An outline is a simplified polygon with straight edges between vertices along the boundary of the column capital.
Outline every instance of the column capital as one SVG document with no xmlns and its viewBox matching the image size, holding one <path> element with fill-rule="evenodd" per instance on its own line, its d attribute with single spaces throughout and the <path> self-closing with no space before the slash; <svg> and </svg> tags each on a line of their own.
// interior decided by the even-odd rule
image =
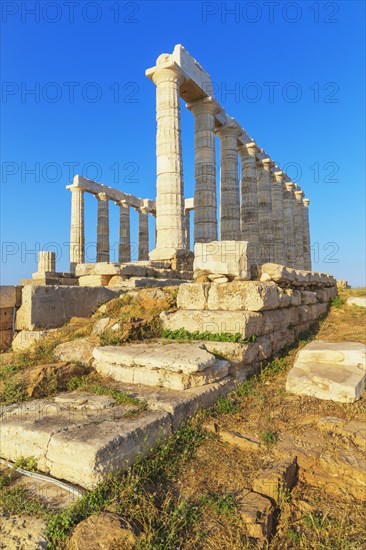
<svg viewBox="0 0 366 550">
<path fill-rule="evenodd" d="M 172 82 L 177 83 L 179 87 L 186 79 L 186 78 L 180 67 L 175 62 L 171 63 L 163 63 L 159 64 L 159 57 L 158 62 L 155 68 L 148 70 L 151 71 L 148 75 L 153 81 L 157 85 L 163 82 Z"/>
<path fill-rule="evenodd" d="M 304 193 L 301 189 L 297 189 L 294 191 L 296 199 L 300 201 L 302 201 L 304 194 Z"/>
<path fill-rule="evenodd" d="M 101 192 L 103 193 L 97 193 L 99 194 L 95 195 L 97 199 L 98 200 L 103 201 L 107 201 L 109 200 L 106 194 L 107 193 Z"/>
<path fill-rule="evenodd" d="M 76 192 L 76 191 L 80 192 L 84 192 L 85 190 L 85 189 L 79 186 L 74 185 L 70 185 L 65 188 L 69 190 L 72 192 Z"/>
<path fill-rule="evenodd" d="M 142 213 L 144 214 L 148 214 L 149 212 L 149 211 L 148 207 L 144 206 L 140 206 L 142 207 L 137 208 L 137 211 Z"/>
<path fill-rule="evenodd" d="M 237 137 L 242 134 L 242 130 L 238 124 L 235 120 L 228 117 L 228 121 L 222 126 L 219 128 L 215 130 L 216 134 L 220 139 L 224 137 L 231 136 Z"/>
<path fill-rule="evenodd" d="M 275 171 L 274 170 L 274 175 L 276 183 L 277 182 L 281 182 L 281 184 L 284 180 L 284 175 L 283 171 L 279 170 Z"/>
<path fill-rule="evenodd" d="M 289 181 L 285 181 L 285 185 L 287 190 L 288 191 L 292 192 L 294 189 L 294 184 L 293 182 L 288 180 Z"/>
<path fill-rule="evenodd" d="M 250 158 L 248 157 L 256 158 L 257 153 L 259 152 L 259 148 L 255 142 L 251 142 L 242 145 L 238 147 L 238 151 L 241 157 L 244 158 Z"/>
<path fill-rule="evenodd" d="M 303 203 L 305 207 L 308 207 L 310 203 L 310 199 L 308 198 L 303 198 Z"/>
<path fill-rule="evenodd" d="M 211 96 L 206 97 L 202 98 L 186 103 L 187 109 L 191 111 L 194 116 L 203 113 L 209 113 L 216 114 L 223 110 L 218 101 Z"/>
<path fill-rule="evenodd" d="M 128 204 L 127 200 L 123 199 L 119 201 L 115 201 L 115 203 L 116 205 L 126 209 L 129 208 L 130 205 Z"/>
<path fill-rule="evenodd" d="M 268 172 L 271 168 L 271 164 L 272 162 L 270 158 L 268 157 L 262 159 L 258 159 L 258 164 L 262 165 L 264 169 L 268 170 Z"/>
</svg>

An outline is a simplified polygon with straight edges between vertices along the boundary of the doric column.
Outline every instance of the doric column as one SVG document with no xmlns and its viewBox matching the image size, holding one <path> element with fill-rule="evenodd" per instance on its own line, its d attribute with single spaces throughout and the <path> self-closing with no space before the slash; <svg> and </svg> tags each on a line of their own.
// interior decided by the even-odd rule
<svg viewBox="0 0 366 550">
<path fill-rule="evenodd" d="M 220 216 L 221 232 L 220 236 L 221 240 L 240 240 L 240 200 L 239 189 L 237 138 L 243 132 L 235 122 L 229 122 L 220 128 L 216 133 L 220 139 Z"/>
<path fill-rule="evenodd" d="M 274 262 L 284 266 L 286 262 L 285 257 L 285 248 L 284 225 L 283 187 L 283 171 L 275 171 L 273 175 L 271 191 L 272 193 L 272 214 L 273 222 L 274 244 Z"/>
<path fill-rule="evenodd" d="M 311 201 L 307 198 L 303 198 L 303 236 L 304 258 L 304 269 L 310 271 L 312 270 L 311 261 L 311 243 L 310 236 L 309 217 L 309 213 L 308 208 Z"/>
<path fill-rule="evenodd" d="M 258 263 L 259 226 L 258 211 L 257 167 L 256 160 L 256 154 L 258 149 L 255 143 L 249 143 L 239 147 L 238 149 L 241 161 L 241 240 L 248 241 L 250 249 L 250 256 L 254 264 Z"/>
<path fill-rule="evenodd" d="M 185 223 L 186 241 L 186 245 L 188 251 L 190 248 L 190 214 L 191 210 L 190 209 L 186 209 L 185 212 Z"/>
<path fill-rule="evenodd" d="M 209 242 L 217 240 L 217 212 L 216 179 L 215 136 L 214 132 L 215 122 L 215 113 L 219 112 L 219 107 L 216 101 L 210 97 L 206 97 L 187 104 L 187 108 L 192 112 L 195 118 L 195 133 L 194 137 L 195 157 L 195 185 L 194 202 L 195 206 L 194 229 L 194 242 Z"/>
<path fill-rule="evenodd" d="M 126 201 L 121 201 L 117 203 L 120 208 L 120 214 L 119 237 L 119 262 L 122 263 L 131 261 L 131 254 L 130 231 L 130 208 Z"/>
<path fill-rule="evenodd" d="M 288 267 L 295 267 L 296 252 L 295 237 L 294 207 L 293 191 L 295 185 L 290 181 L 285 181 L 285 185 L 283 189 L 284 224 L 285 255 L 285 265 Z"/>
<path fill-rule="evenodd" d="M 85 246 L 84 223 L 84 192 L 82 188 L 71 186 L 69 186 L 72 196 L 71 207 L 71 220 L 70 243 L 70 271 L 75 273 L 75 268 L 77 264 L 84 263 L 85 259 Z"/>
<path fill-rule="evenodd" d="M 156 107 L 157 129 L 156 143 L 157 173 L 156 217 L 157 239 L 156 248 L 150 254 L 151 260 L 164 260 L 171 259 L 177 250 L 185 248 L 184 207 L 184 191 L 182 158 L 180 112 L 180 86 L 185 79 L 178 65 L 174 63 L 164 65 L 165 57 L 161 55 L 151 77 L 156 85 Z"/>
<path fill-rule="evenodd" d="M 56 256 L 55 252 L 47 251 L 39 251 L 38 256 L 38 268 L 37 272 L 40 273 L 46 273 L 48 272 L 55 273 L 56 269 Z"/>
<path fill-rule="evenodd" d="M 303 191 L 299 188 L 294 191 L 295 199 L 294 209 L 295 231 L 296 259 L 296 267 L 299 269 L 304 269 L 304 259 L 303 236 Z"/>
<path fill-rule="evenodd" d="M 108 199 L 105 193 L 99 193 L 96 197 L 98 202 L 97 223 L 97 255 L 96 262 L 110 262 L 109 228 L 109 208 Z"/>
<path fill-rule="evenodd" d="M 259 232 L 260 237 L 259 248 L 261 263 L 273 262 L 274 256 L 274 241 L 273 230 L 272 207 L 272 201 L 270 175 L 271 162 L 270 158 L 258 159 L 257 170 L 258 196 Z"/>
<path fill-rule="evenodd" d="M 149 244 L 148 221 L 148 211 L 146 207 L 141 207 L 138 211 L 139 228 L 138 229 L 138 261 L 145 261 L 149 259 Z"/>
</svg>

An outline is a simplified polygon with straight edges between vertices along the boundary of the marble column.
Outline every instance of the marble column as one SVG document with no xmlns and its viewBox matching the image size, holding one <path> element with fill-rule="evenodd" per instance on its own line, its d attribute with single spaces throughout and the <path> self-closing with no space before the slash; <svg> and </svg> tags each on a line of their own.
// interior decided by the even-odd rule
<svg viewBox="0 0 366 550">
<path fill-rule="evenodd" d="M 284 221 L 283 189 L 283 172 L 278 170 L 273 172 L 273 176 L 271 189 L 272 197 L 272 214 L 273 222 L 274 244 L 274 259 L 275 263 L 282 265 L 286 264 L 285 255 Z"/>
<path fill-rule="evenodd" d="M 304 259 L 303 236 L 303 192 L 300 188 L 296 188 L 294 192 L 295 197 L 294 204 L 295 235 L 296 255 L 296 267 L 299 269 L 304 269 Z"/>
<path fill-rule="evenodd" d="M 148 210 L 142 206 L 138 211 L 138 219 L 139 223 L 138 232 L 138 261 L 145 261 L 149 260 L 149 243 L 148 220 Z"/>
<path fill-rule="evenodd" d="M 286 181 L 283 190 L 284 225 L 285 258 L 285 265 L 288 267 L 295 267 L 296 254 L 295 235 L 294 208 L 293 190 L 295 185 L 290 181 Z"/>
<path fill-rule="evenodd" d="M 119 263 L 131 262 L 131 254 L 130 231 L 130 208 L 126 201 L 121 201 L 117 203 L 120 208 L 120 214 L 119 237 Z"/>
<path fill-rule="evenodd" d="M 249 242 L 250 255 L 253 264 L 258 263 L 259 259 L 258 255 L 259 235 L 258 200 L 257 177 L 257 172 L 256 155 L 258 148 L 255 143 L 249 143 L 238 147 L 241 162 L 241 240 Z"/>
<path fill-rule="evenodd" d="M 186 240 L 186 244 L 187 250 L 190 250 L 191 245 L 190 232 L 190 225 L 191 227 L 190 217 L 192 209 L 188 208 L 186 208 L 185 211 L 185 222 Z"/>
<path fill-rule="evenodd" d="M 229 123 L 217 130 L 217 134 L 220 139 L 220 228 L 221 226 L 220 236 L 221 240 L 241 240 L 240 229 L 240 199 L 239 188 L 237 138 L 243 132 L 236 123 Z"/>
<path fill-rule="evenodd" d="M 206 97 L 187 104 L 187 108 L 192 112 L 195 118 L 195 132 L 194 136 L 195 158 L 195 183 L 194 202 L 195 206 L 194 229 L 194 242 L 209 242 L 217 240 L 217 212 L 216 179 L 215 136 L 214 132 L 215 122 L 215 115 L 220 109 L 218 104 L 212 97 Z"/>
<path fill-rule="evenodd" d="M 184 206 L 184 190 L 182 156 L 181 139 L 180 106 L 180 85 L 184 82 L 184 77 L 178 65 L 174 64 L 168 67 L 164 66 L 159 68 L 159 60 L 152 77 L 156 87 L 156 107 L 157 129 L 156 143 L 157 173 L 156 219 L 157 237 L 156 247 L 150 254 L 151 260 L 168 260 L 172 258 L 178 249 L 185 249 Z"/>
<path fill-rule="evenodd" d="M 96 262 L 109 262 L 110 260 L 109 228 L 109 206 L 108 199 L 105 193 L 99 193 L 96 197 L 98 202 L 97 223 L 97 255 Z"/>
<path fill-rule="evenodd" d="M 311 243 L 310 236 L 309 217 L 309 213 L 308 208 L 311 201 L 307 198 L 303 198 L 303 236 L 304 258 L 304 269 L 310 271 L 312 267 L 311 264 Z"/>
<path fill-rule="evenodd" d="M 261 263 L 273 262 L 274 258 L 274 239 L 273 230 L 272 207 L 272 200 L 270 174 L 271 162 L 270 158 L 258 159 L 257 168 L 258 202 L 259 234 L 260 235 L 259 248 Z"/>
<path fill-rule="evenodd" d="M 69 186 L 72 196 L 71 207 L 71 220 L 70 243 L 70 271 L 73 273 L 77 264 L 84 263 L 85 259 L 85 241 L 84 218 L 84 192 L 82 188 Z"/>
<path fill-rule="evenodd" d="M 47 251 L 39 251 L 38 256 L 38 267 L 37 272 L 40 273 L 55 273 L 56 269 L 56 256 L 55 252 Z"/>
</svg>

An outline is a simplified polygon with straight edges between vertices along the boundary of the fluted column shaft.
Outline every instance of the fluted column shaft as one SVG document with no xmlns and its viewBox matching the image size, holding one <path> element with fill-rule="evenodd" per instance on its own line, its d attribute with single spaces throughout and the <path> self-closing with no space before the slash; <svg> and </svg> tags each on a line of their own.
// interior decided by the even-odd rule
<svg viewBox="0 0 366 550">
<path fill-rule="evenodd" d="M 119 202 L 120 210 L 120 214 L 119 237 L 119 262 L 122 263 L 131 261 L 131 253 L 130 230 L 130 209 L 129 205 L 125 202 Z"/>
<path fill-rule="evenodd" d="M 195 182 L 194 203 L 195 207 L 194 228 L 194 242 L 209 242 L 217 240 L 217 212 L 216 179 L 215 136 L 214 132 L 215 122 L 214 114 L 218 111 L 218 105 L 210 96 L 187 104 L 195 118 L 195 132 L 194 136 L 195 158 Z"/>
<path fill-rule="evenodd" d="M 148 220 L 148 211 L 144 208 L 140 208 L 138 211 L 139 226 L 138 233 L 138 261 L 145 261 L 149 259 L 149 243 Z"/>
<path fill-rule="evenodd" d="M 249 143 L 238 148 L 241 162 L 241 240 L 249 241 L 250 256 L 254 264 L 258 263 L 259 259 L 258 255 L 259 235 L 258 200 L 257 175 L 257 165 L 256 160 L 257 146 L 253 143 Z"/>
<path fill-rule="evenodd" d="M 285 265 L 288 267 L 295 267 L 296 254 L 295 235 L 294 206 L 293 192 L 294 184 L 290 181 L 285 181 L 285 185 L 283 189 L 284 222 L 285 253 Z"/>
<path fill-rule="evenodd" d="M 100 193 L 97 197 L 98 204 L 97 221 L 97 262 L 109 262 L 110 258 L 109 231 L 109 205 L 107 196 L 103 193 Z"/>
<path fill-rule="evenodd" d="M 184 207 L 184 193 L 181 136 L 180 111 L 180 86 L 184 78 L 178 67 L 162 68 L 157 67 L 152 79 L 156 85 L 156 107 L 157 129 L 156 146 L 157 168 L 156 223 L 157 233 L 157 240 L 156 249 L 151 253 L 150 258 L 155 260 L 172 258 L 176 250 L 185 248 Z"/>
<path fill-rule="evenodd" d="M 295 199 L 294 211 L 295 227 L 295 233 L 296 255 L 296 267 L 299 269 L 304 269 L 304 265 L 303 230 L 303 191 L 298 189 L 294 191 Z"/>
<path fill-rule="evenodd" d="M 258 160 L 257 169 L 258 197 L 258 203 L 259 231 L 260 237 L 259 248 L 261 260 L 262 263 L 269 262 L 273 262 L 274 256 L 274 239 L 273 230 L 272 207 L 272 201 L 270 175 L 270 166 L 271 162 L 269 158 Z"/>
<path fill-rule="evenodd" d="M 220 208 L 221 240 L 240 240 L 240 198 L 239 189 L 238 166 L 237 138 L 240 132 L 239 128 L 230 125 L 221 127 L 217 133 L 220 139 Z"/>
<path fill-rule="evenodd" d="M 274 262 L 285 266 L 285 249 L 284 226 L 284 217 L 283 194 L 283 171 L 275 171 L 273 175 L 271 190 L 272 196 L 272 213 L 273 223 L 274 245 Z"/>
<path fill-rule="evenodd" d="M 76 265 L 85 261 L 85 241 L 84 218 L 84 192 L 82 188 L 69 186 L 72 195 L 71 206 L 71 219 L 70 242 L 70 271 L 74 273 Z"/>
<path fill-rule="evenodd" d="M 186 240 L 186 244 L 187 250 L 189 250 L 191 245 L 190 240 L 190 211 L 191 210 L 187 209 L 185 211 L 185 222 Z"/>
<path fill-rule="evenodd" d="M 308 208 L 311 201 L 307 198 L 303 198 L 303 236 L 304 258 L 304 269 L 310 271 L 312 267 L 311 264 L 311 245 L 310 234 L 309 217 L 309 213 Z"/>
</svg>

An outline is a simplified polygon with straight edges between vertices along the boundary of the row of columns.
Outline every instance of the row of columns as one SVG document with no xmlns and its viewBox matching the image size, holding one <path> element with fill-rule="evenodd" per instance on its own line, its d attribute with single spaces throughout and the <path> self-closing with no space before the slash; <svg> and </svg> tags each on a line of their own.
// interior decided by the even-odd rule
<svg viewBox="0 0 366 550">
<path fill-rule="evenodd" d="M 76 265 L 85 262 L 85 233 L 84 210 L 84 193 L 86 192 L 83 188 L 74 186 L 68 186 L 72 194 L 71 209 L 70 256 L 70 267 L 71 271 L 75 270 Z M 97 245 L 96 262 L 110 262 L 110 256 L 109 205 L 109 199 L 105 193 L 100 193 L 96 196 L 97 202 Z M 119 253 L 118 262 L 123 263 L 131 261 L 130 207 L 126 201 L 115 202 L 120 208 L 119 235 Z M 148 208 L 142 207 L 138 209 L 139 222 L 138 225 L 138 261 L 149 260 L 149 240 L 148 217 Z"/>
<path fill-rule="evenodd" d="M 227 117 L 227 123 L 216 129 L 215 114 L 222 110 L 216 100 L 209 96 L 186 104 L 194 116 L 195 178 L 194 209 L 194 242 L 210 242 L 218 239 L 216 180 L 215 133 L 220 140 L 220 240 L 245 240 L 250 242 L 254 262 L 261 263 L 270 261 L 302 269 L 311 269 L 309 223 L 308 212 L 309 200 L 303 198 L 303 192 L 292 183 L 269 158 L 265 158 L 254 142 L 238 146 L 238 137 L 244 133 L 235 120 Z M 167 64 L 165 55 L 157 60 L 157 66 L 150 73 L 156 86 L 157 140 L 156 144 L 157 164 L 157 245 L 150 257 L 154 259 L 168 259 L 176 249 L 186 248 L 185 222 L 183 209 L 184 197 L 180 128 L 180 88 L 186 77 L 175 62 Z M 238 174 L 238 154 L 241 160 L 241 178 Z"/>
</svg>

